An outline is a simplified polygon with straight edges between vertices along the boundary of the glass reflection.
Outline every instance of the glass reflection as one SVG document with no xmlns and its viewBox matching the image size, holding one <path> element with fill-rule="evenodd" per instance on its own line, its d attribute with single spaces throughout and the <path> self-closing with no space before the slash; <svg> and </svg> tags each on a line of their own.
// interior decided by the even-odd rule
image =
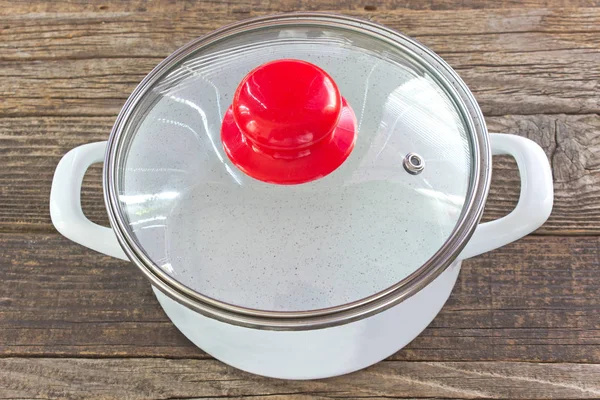
<svg viewBox="0 0 600 400">
<path fill-rule="evenodd" d="M 155 264 L 184 284 L 208 296 L 247 307 L 283 311 L 304 310 L 334 306 L 366 297 L 403 279 L 426 261 L 445 241 L 457 222 L 468 190 L 471 156 L 467 130 L 451 98 L 422 67 L 385 43 L 334 28 L 327 30 L 309 28 L 264 30 L 235 37 L 186 59 L 155 86 L 153 99 L 149 99 L 129 147 L 119 196 L 134 236 Z M 319 66 L 330 74 L 356 113 L 359 130 L 356 146 L 348 160 L 331 175 L 308 184 L 289 186 L 270 185 L 251 179 L 229 162 L 219 138 L 222 119 L 240 80 L 254 67 L 272 60 L 285 58 L 303 59 Z M 425 161 L 425 170 L 417 176 L 407 174 L 401 162 L 408 152 L 418 153 Z"/>
</svg>

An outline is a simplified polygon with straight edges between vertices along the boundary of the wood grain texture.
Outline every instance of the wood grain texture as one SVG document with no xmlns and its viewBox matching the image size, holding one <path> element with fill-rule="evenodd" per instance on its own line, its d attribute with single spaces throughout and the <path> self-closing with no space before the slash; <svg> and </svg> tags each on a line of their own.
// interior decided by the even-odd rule
<svg viewBox="0 0 600 400">
<path fill-rule="evenodd" d="M 366 1 L 344 0 L 282 0 L 272 1 L 250 0 L 224 1 L 162 0 L 99 1 L 79 0 L 57 0 L 50 2 L 42 0 L 1 0 L 0 7 L 8 14 L 32 13 L 95 12 L 99 13 L 122 12 L 157 12 L 172 13 L 217 10 L 222 14 L 234 13 L 267 12 L 271 13 L 296 11 L 300 10 L 323 11 L 333 10 L 344 11 L 365 11 L 420 10 L 443 10 L 494 9 L 517 8 L 523 9 L 553 7 L 600 7 L 600 1 L 596 0 L 499 0 L 495 1 L 483 0 L 462 0 L 458 2 L 451 0 L 432 0 L 428 1 L 410 0 L 372 0 Z"/>
<path fill-rule="evenodd" d="M 598 269 L 600 237 L 547 237 L 537 236 L 526 239 L 466 262 L 450 300 L 428 329 L 391 359 L 406 361 L 492 361 L 600 363 L 600 276 Z M 0 234 L 0 325 L 0 357 L 157 357 L 206 359 L 207 355 L 188 342 L 169 321 L 160 308 L 142 274 L 131 264 L 97 254 L 55 234 L 14 234 Z"/>
<path fill-rule="evenodd" d="M 132 12 L 51 14 L 31 14 L 0 17 L 2 40 L 0 44 L 0 116 L 82 115 L 115 116 L 134 87 L 159 61 L 190 40 L 228 23 L 251 16 L 267 14 L 271 11 L 252 11 L 245 16 L 207 4 L 206 8 L 173 14 L 160 12 L 136 13 Z M 373 12 L 340 10 L 348 14 L 371 19 L 411 35 L 437 52 L 456 69 L 472 90 L 486 115 L 579 113 L 600 113 L 600 98 L 597 94 L 600 87 L 600 8 L 568 9 L 520 9 L 445 11 L 420 11 L 402 10 Z"/>
<path fill-rule="evenodd" d="M 10 358 L 0 360 L 0 397 L 7 398 L 124 399 L 239 398 L 358 398 L 426 398 L 545 399 L 550 398 L 573 399 L 591 399 L 600 397 L 600 365 L 537 364 L 496 362 L 456 363 L 423 362 L 383 362 L 358 373 L 320 381 L 283 381 L 255 376 L 239 371 L 213 360 L 123 359 L 117 360 L 63 359 L 32 359 Z"/>
<path fill-rule="evenodd" d="M 20 118 L 0 118 L 0 150 L 5 168 L 0 170 L 0 231 L 21 231 L 32 230 L 49 232 L 54 231 L 50 221 L 48 203 L 51 182 L 54 170 L 61 156 L 78 145 L 107 139 L 113 121 L 111 117 L 24 117 Z M 543 147 L 552 163 L 555 183 L 555 205 L 551 219 L 537 232 L 541 234 L 599 234 L 600 228 L 600 115 L 532 115 L 524 116 L 487 117 L 488 128 L 492 131 L 517 134 L 532 139 Z M 489 220 L 505 215 L 515 206 L 520 190 L 519 178 L 514 161 L 507 157 L 494 157 L 494 176 L 484 219 Z M 101 179 L 101 166 L 92 167 L 85 180 L 82 198 L 84 211 L 95 222 L 108 224 L 102 196 Z"/>
<path fill-rule="evenodd" d="M 565 399 L 600 398 L 600 95 L 600 0 L 435 0 L 431 1 L 403 0 L 276 0 L 205 1 L 173 0 L 91 1 L 0 0 L 0 277 L 0 398 L 133 399 L 234 398 L 464 398 Z M 553 215 L 536 235 L 466 262 L 451 298 L 432 324 L 407 347 L 380 364 L 348 376 L 313 382 L 278 381 L 243 373 L 214 360 L 184 338 L 164 315 L 143 276 L 133 265 L 94 253 L 59 236 L 51 226 L 48 209 L 50 181 L 60 157 L 77 145 L 106 139 L 119 109 L 133 88 L 157 63 L 186 42 L 230 22 L 270 13 L 296 10 L 331 11 L 374 20 L 413 36 L 439 54 L 457 70 L 478 98 L 491 131 L 513 133 L 533 139 L 543 147 L 552 164 L 556 193 Z M 494 178 L 484 220 L 498 218 L 514 208 L 520 187 L 514 161 L 504 157 L 494 159 Z M 100 186 L 100 166 L 94 166 L 86 176 L 82 194 L 85 213 L 96 222 L 107 223 Z"/>
</svg>

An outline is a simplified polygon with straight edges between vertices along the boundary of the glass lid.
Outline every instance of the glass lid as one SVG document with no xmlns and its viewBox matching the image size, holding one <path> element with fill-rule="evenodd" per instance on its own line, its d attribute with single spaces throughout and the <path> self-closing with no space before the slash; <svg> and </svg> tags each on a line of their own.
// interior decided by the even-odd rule
<svg viewBox="0 0 600 400">
<path fill-rule="evenodd" d="M 355 303 L 395 286 L 438 256 L 437 263 L 450 263 L 472 231 L 481 213 L 478 207 L 461 237 L 457 232 L 473 202 L 480 152 L 476 129 L 484 130 L 483 122 L 473 117 L 480 111 L 455 89 L 462 84 L 439 59 L 411 40 L 371 23 L 334 16 L 287 15 L 234 25 L 184 47 L 156 68 L 133 94 L 117 122 L 109 145 L 111 168 L 108 178 L 122 241 L 161 279 L 209 300 L 246 309 L 284 313 L 328 309 Z"/>
</svg>

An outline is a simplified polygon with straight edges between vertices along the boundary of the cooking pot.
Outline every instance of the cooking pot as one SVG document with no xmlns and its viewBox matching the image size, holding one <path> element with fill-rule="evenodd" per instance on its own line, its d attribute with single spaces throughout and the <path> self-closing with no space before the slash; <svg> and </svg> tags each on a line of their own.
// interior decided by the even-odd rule
<svg viewBox="0 0 600 400">
<path fill-rule="evenodd" d="M 323 378 L 358 370 L 386 358 L 414 339 L 436 316 L 452 291 L 463 260 L 497 248 L 533 232 L 550 216 L 553 200 L 551 169 L 543 150 L 531 140 L 513 135 L 488 133 L 480 108 L 464 82 L 440 57 L 414 40 L 378 24 L 349 17 L 315 13 L 294 13 L 254 19 L 230 25 L 185 45 L 154 68 L 129 97 L 117 119 L 108 141 L 80 146 L 67 153 L 58 164 L 52 184 L 50 207 L 53 225 L 67 238 L 104 254 L 131 261 L 147 276 L 165 313 L 188 339 L 216 358 L 240 369 L 266 376 L 293 379 Z M 492 153 L 514 156 L 521 176 L 520 200 L 511 214 L 491 222 L 479 223 L 490 184 Z M 103 187 L 111 228 L 95 225 L 83 215 L 79 198 L 84 171 L 93 163 L 104 162 Z"/>
</svg>

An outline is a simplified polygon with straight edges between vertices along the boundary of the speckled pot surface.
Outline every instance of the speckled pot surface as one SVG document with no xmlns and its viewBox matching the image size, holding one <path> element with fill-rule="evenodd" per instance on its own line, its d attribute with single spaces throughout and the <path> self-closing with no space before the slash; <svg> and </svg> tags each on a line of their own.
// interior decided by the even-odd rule
<svg viewBox="0 0 600 400">
<path fill-rule="evenodd" d="M 193 56 L 171 72 L 172 78 L 157 83 L 161 93 L 153 100 L 132 139 L 124 166 L 120 197 L 131 231 L 148 254 L 164 271 L 190 288 L 211 297 L 245 307 L 279 311 L 301 311 L 342 305 L 384 290 L 416 270 L 440 248 L 454 228 L 461 213 L 469 185 L 471 156 L 467 128 L 448 94 L 444 92 L 423 67 L 399 58 L 403 55 L 384 43 L 375 48 L 370 37 L 336 29 L 318 32 L 313 28 L 276 27 L 234 39 L 236 45 L 226 50 L 213 49 Z M 357 143 L 349 158 L 335 172 L 319 180 L 299 185 L 276 185 L 260 182 L 242 173 L 227 157 L 220 142 L 221 121 L 239 81 L 251 70 L 268 61 L 293 57 L 313 63 L 329 72 L 356 113 L 358 125 Z M 401 160 L 411 151 L 424 158 L 426 166 L 420 175 L 406 173 Z M 218 61 L 210 61 L 218 51 Z"/>
</svg>

